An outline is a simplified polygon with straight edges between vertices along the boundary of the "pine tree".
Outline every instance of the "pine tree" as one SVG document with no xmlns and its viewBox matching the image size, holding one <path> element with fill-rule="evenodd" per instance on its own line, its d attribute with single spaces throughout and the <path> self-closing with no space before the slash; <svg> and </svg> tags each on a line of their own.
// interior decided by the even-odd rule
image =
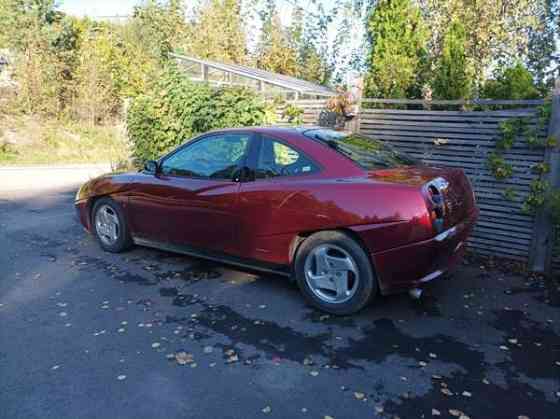
<svg viewBox="0 0 560 419">
<path fill-rule="evenodd" d="M 199 17 L 193 28 L 192 33 L 189 52 L 200 58 L 212 59 L 212 60 L 242 64 L 247 62 L 247 43 L 242 13 L 241 12 L 241 0 L 208 0 L 201 9 Z"/>
<path fill-rule="evenodd" d="M 472 84 L 472 73 L 466 55 L 466 33 L 463 25 L 458 21 L 454 21 L 447 32 L 444 37 L 440 56 L 436 64 L 435 76 L 433 82 L 433 97 L 437 99 L 464 99 L 470 96 Z"/>
<path fill-rule="evenodd" d="M 372 43 L 372 47 L 369 61 L 369 71 L 366 77 L 365 95 L 369 97 L 402 98 L 411 98 L 420 97 L 422 87 L 425 77 L 427 54 L 425 47 L 427 39 L 427 31 L 418 7 L 412 4 L 411 0 L 379 0 L 368 22 L 368 32 Z"/>
<path fill-rule="evenodd" d="M 298 71 L 297 52 L 290 39 L 290 34 L 281 24 L 279 13 L 272 4 L 269 9 L 261 14 L 261 18 L 263 21 L 262 35 L 257 54 L 257 66 L 262 69 L 286 75 L 297 76 Z"/>
<path fill-rule="evenodd" d="M 303 8 L 298 7 L 293 10 L 292 23 L 289 30 L 290 40 L 297 55 L 297 76 L 302 79 L 322 84 L 328 83 L 332 70 L 326 58 L 325 48 L 321 48 L 318 41 L 327 37 L 326 33 L 322 33 L 321 28 L 317 21 L 317 17 L 306 15 Z"/>
</svg>

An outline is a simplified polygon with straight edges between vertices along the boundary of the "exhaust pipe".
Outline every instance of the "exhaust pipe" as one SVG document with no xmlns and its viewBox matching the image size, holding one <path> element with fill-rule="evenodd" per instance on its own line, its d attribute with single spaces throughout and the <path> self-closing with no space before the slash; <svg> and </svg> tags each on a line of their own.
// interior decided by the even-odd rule
<svg viewBox="0 0 560 419">
<path fill-rule="evenodd" d="M 412 299 L 417 300 L 421 298 L 423 291 L 421 288 L 414 288 L 409 290 L 409 295 Z"/>
</svg>

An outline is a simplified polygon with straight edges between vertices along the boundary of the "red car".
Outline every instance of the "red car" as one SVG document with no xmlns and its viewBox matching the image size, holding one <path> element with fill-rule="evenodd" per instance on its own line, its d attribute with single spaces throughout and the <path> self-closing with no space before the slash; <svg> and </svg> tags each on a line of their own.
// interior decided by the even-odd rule
<svg viewBox="0 0 560 419">
<path fill-rule="evenodd" d="M 120 252 L 135 244 L 181 253 L 286 276 L 294 279 L 309 302 L 320 309 L 335 314 L 349 314 L 361 310 L 375 295 L 419 289 L 422 284 L 438 277 L 453 267 L 462 256 L 466 240 L 479 214 L 471 186 L 462 170 L 426 166 L 372 138 L 320 128 L 243 128 L 210 132 L 189 141 L 157 161 L 149 161 L 141 172 L 106 175 L 87 182 L 78 192 L 75 204 L 82 224 L 95 235 L 104 251 Z"/>
</svg>

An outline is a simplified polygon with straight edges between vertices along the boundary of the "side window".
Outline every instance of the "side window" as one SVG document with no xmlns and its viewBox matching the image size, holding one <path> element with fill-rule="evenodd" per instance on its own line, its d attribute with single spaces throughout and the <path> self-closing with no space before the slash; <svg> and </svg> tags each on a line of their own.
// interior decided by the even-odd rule
<svg viewBox="0 0 560 419">
<path fill-rule="evenodd" d="M 256 178 L 259 179 L 276 177 L 281 176 L 290 176 L 308 174 L 317 172 L 319 169 L 311 160 L 301 153 L 288 146 L 283 143 L 267 137 L 263 137 L 262 144 L 256 167 Z"/>
<path fill-rule="evenodd" d="M 231 180 L 245 156 L 248 148 L 249 140 L 249 134 L 228 134 L 208 137 L 184 148 L 163 161 L 161 170 L 164 175 L 174 175 L 200 178 L 223 179 Z"/>
</svg>

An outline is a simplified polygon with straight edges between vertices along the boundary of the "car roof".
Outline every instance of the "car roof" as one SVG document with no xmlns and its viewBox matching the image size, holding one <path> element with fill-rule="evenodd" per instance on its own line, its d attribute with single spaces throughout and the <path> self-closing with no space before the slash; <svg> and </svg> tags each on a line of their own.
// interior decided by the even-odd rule
<svg viewBox="0 0 560 419">
<path fill-rule="evenodd" d="M 230 128 L 214 130 L 210 132 L 253 132 L 283 138 L 287 137 L 294 138 L 298 138 L 313 139 L 302 134 L 307 130 L 313 130 L 317 129 L 326 130 L 333 129 L 328 127 L 323 127 L 311 125 L 307 125 L 305 126 L 291 126 L 287 127 L 283 126 L 256 126 L 248 127 Z"/>
</svg>

